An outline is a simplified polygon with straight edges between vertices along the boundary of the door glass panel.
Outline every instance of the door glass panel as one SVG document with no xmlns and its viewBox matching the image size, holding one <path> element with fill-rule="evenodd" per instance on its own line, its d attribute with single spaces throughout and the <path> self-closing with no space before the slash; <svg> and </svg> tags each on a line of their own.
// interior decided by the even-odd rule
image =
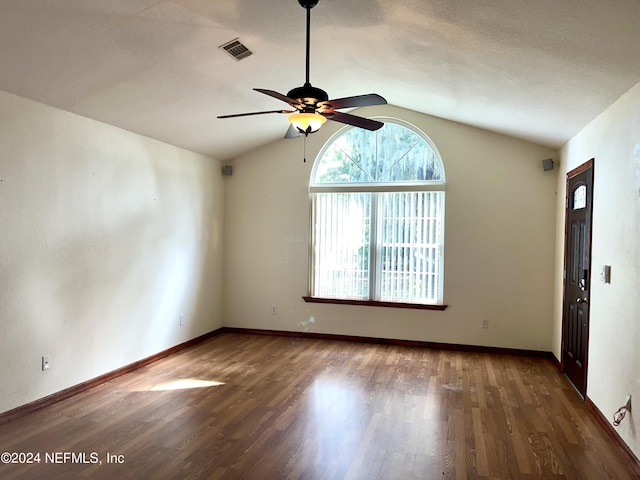
<svg viewBox="0 0 640 480">
<path fill-rule="evenodd" d="M 581 185 L 574 191 L 573 196 L 573 210 L 581 209 L 586 207 L 586 185 Z"/>
</svg>

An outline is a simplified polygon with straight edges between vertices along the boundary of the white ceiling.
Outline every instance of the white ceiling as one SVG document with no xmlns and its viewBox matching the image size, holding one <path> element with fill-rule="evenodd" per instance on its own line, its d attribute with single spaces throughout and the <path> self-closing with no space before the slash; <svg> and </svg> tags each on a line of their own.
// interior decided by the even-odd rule
<svg viewBox="0 0 640 480">
<path fill-rule="evenodd" d="M 217 115 L 288 107 L 282 102 L 251 90 L 254 86 L 284 92 L 304 84 L 305 10 L 294 0 L 0 0 L 0 89 L 223 160 L 283 137 L 288 125 L 284 114 L 219 120 Z M 328 91 L 330 98 L 377 92 L 391 104 L 552 146 L 559 147 L 640 80 L 640 2 L 634 0 L 322 0 L 312 11 L 311 83 Z M 237 37 L 255 53 L 238 63 L 217 47 Z"/>
</svg>

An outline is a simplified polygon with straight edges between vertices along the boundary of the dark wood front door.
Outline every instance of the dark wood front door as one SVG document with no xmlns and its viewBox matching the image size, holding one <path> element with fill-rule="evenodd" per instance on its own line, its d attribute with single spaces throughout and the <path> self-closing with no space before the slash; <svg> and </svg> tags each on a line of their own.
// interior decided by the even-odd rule
<svg viewBox="0 0 640 480">
<path fill-rule="evenodd" d="M 583 397 L 586 395 L 588 354 L 590 285 L 591 269 L 591 236 L 593 188 L 593 159 L 567 173 L 567 193 L 565 225 L 565 258 L 564 281 L 562 358 L 562 365 L 564 373 Z"/>
</svg>

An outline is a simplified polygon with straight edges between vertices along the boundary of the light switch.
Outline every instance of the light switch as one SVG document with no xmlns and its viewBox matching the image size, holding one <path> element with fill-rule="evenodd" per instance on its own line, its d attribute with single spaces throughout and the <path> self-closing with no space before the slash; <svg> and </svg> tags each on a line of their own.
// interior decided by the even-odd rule
<svg viewBox="0 0 640 480">
<path fill-rule="evenodd" d="M 602 282 L 609 284 L 611 280 L 610 281 L 611 271 L 611 266 L 607 265 L 603 265 L 601 270 L 600 277 Z"/>
</svg>

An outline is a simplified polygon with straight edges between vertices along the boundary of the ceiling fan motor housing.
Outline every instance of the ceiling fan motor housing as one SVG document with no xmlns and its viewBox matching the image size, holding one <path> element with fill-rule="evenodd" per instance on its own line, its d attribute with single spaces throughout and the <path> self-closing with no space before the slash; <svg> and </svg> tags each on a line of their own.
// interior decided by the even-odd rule
<svg viewBox="0 0 640 480">
<path fill-rule="evenodd" d="M 306 9 L 310 9 L 316 6 L 318 2 L 318 0 L 298 0 L 298 2 L 302 7 Z"/>
<path fill-rule="evenodd" d="M 319 88 L 314 87 L 306 82 L 304 86 L 295 88 L 288 92 L 287 97 L 298 100 L 306 106 L 315 109 L 318 103 L 327 101 L 329 98 L 327 92 Z"/>
</svg>

